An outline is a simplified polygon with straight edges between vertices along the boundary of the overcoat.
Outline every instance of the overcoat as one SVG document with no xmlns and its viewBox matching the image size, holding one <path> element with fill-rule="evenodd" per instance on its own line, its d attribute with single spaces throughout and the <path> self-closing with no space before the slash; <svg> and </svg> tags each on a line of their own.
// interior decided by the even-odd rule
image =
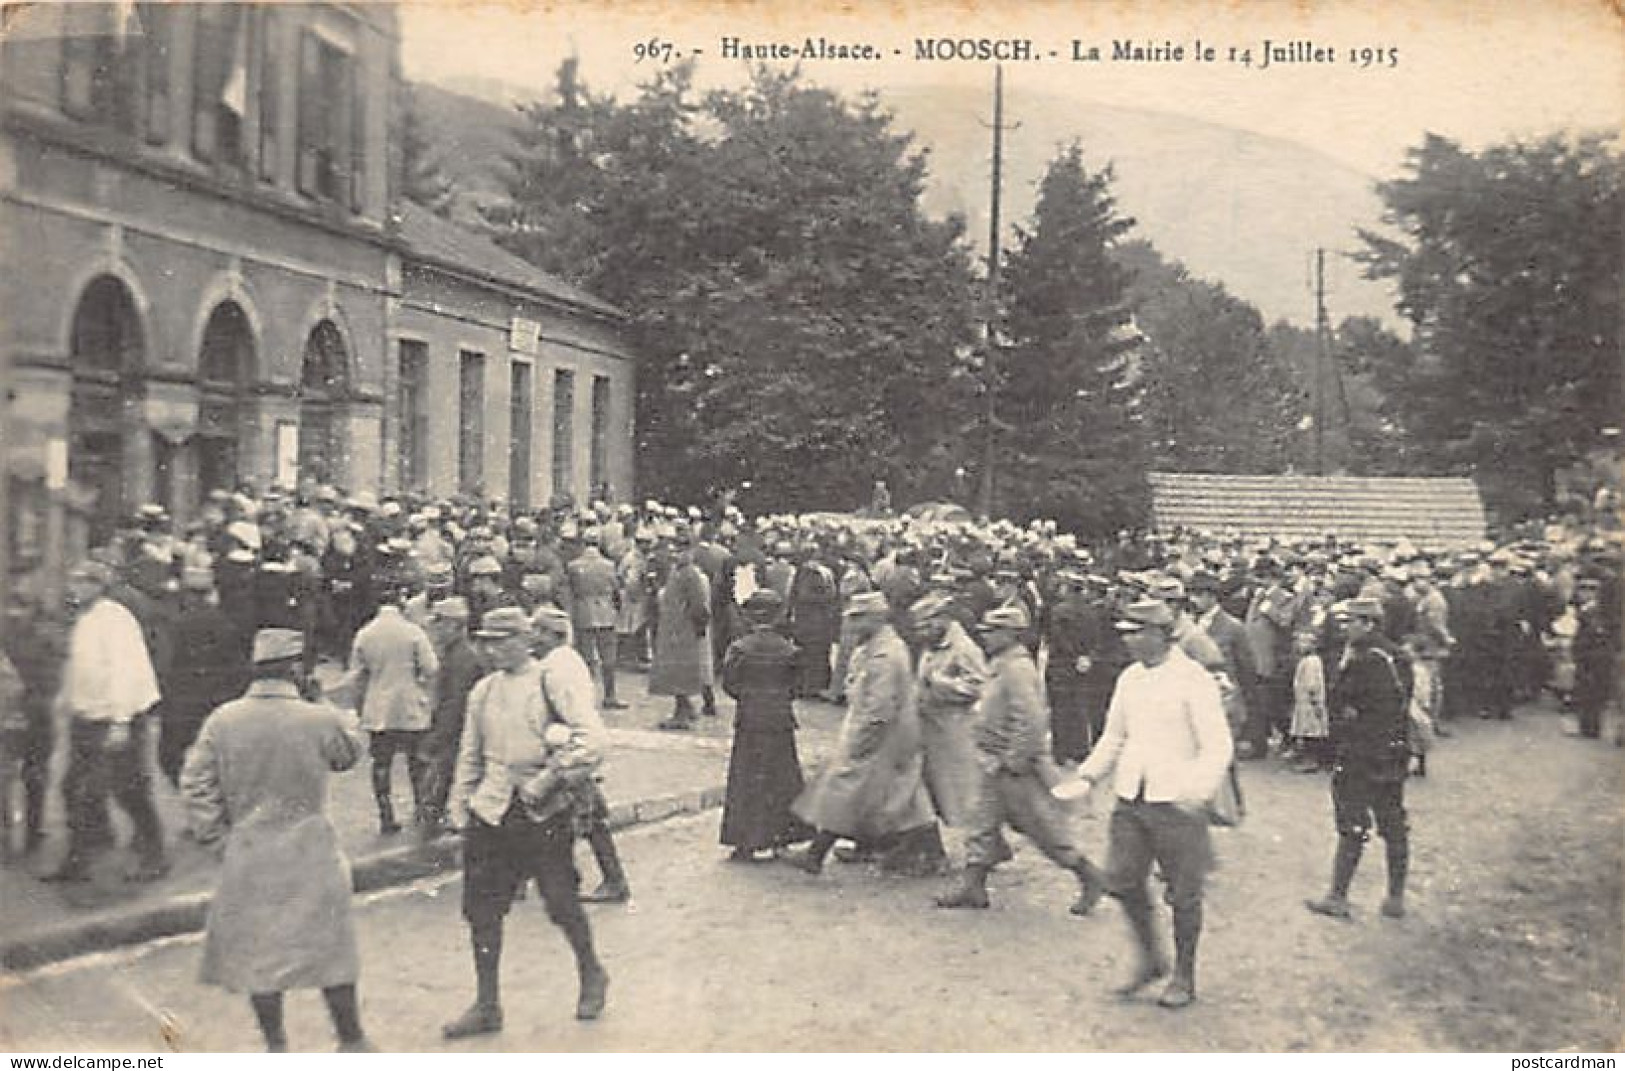
<svg viewBox="0 0 1625 1071">
<path fill-rule="evenodd" d="M 696 694 L 713 683 L 712 654 L 709 636 L 710 616 L 710 596 L 708 583 L 702 571 L 691 562 L 680 562 L 671 571 L 659 593 L 654 663 L 649 680 L 649 693 L 656 695 L 678 696 Z"/>
<path fill-rule="evenodd" d="M 844 836 L 871 839 L 919 828 L 932 822 L 932 812 L 922 775 L 923 762 L 919 719 L 915 703 L 911 659 L 906 644 L 888 623 L 855 652 L 847 688 L 849 703 L 832 755 L 814 783 L 806 789 L 793 806 L 793 813 L 816 828 Z"/>
<path fill-rule="evenodd" d="M 941 644 L 924 649 L 917 668 L 918 704 L 924 751 L 923 776 L 938 816 L 949 826 L 961 826 L 969 819 L 980 785 L 973 734 L 975 705 L 989 676 L 985 655 L 956 619 L 950 621 Z"/>
<path fill-rule="evenodd" d="M 366 747 L 354 718 L 332 707 L 302 701 L 293 682 L 261 680 L 251 684 L 246 695 L 213 711 L 188 754 L 181 778 L 193 834 L 203 843 L 226 840 L 219 885 L 208 914 L 201 980 L 240 993 L 264 993 L 355 983 L 360 968 L 350 909 L 351 872 L 325 811 L 328 775 L 354 767 Z"/>
</svg>

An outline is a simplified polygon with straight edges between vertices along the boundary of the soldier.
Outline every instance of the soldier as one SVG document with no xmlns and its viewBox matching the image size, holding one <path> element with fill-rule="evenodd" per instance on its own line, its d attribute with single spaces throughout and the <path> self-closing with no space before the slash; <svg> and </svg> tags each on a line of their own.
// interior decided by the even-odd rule
<svg viewBox="0 0 1625 1071">
<path fill-rule="evenodd" d="M 1117 799 L 1110 821 L 1107 876 L 1107 891 L 1120 902 L 1140 953 L 1136 973 L 1116 992 L 1125 999 L 1168 975 L 1168 964 L 1157 943 L 1147 883 L 1154 861 L 1167 882 L 1166 898 L 1172 909 L 1176 956 L 1173 977 L 1157 1002 L 1167 1008 L 1184 1008 L 1196 1000 L 1195 963 L 1202 925 L 1203 885 L 1212 860 L 1206 803 L 1219 790 L 1233 756 L 1232 739 L 1214 678 L 1181 650 L 1170 635 L 1175 621 L 1171 608 L 1156 599 L 1142 599 L 1125 606 L 1117 626 L 1134 661 L 1118 678 L 1101 740 L 1080 769 L 1074 785 L 1057 787 L 1055 794 L 1071 798 L 1085 793 L 1113 770 Z"/>
<path fill-rule="evenodd" d="M 935 901 L 942 908 L 988 908 L 986 882 L 991 869 L 1011 854 L 1001 832 L 1006 825 L 1027 835 L 1049 859 L 1077 876 L 1080 894 L 1069 910 L 1077 916 L 1090 913 L 1104 891 L 1101 873 L 1075 845 L 1066 820 L 1048 789 L 1044 774 L 1047 714 L 1038 672 L 1022 639 L 1031 631 L 1031 621 L 1021 605 L 1005 605 L 988 612 L 978 626 L 990 657 L 990 677 L 981 697 L 975 729 L 976 752 L 981 778 L 971 822 L 973 831 L 967 845 L 967 863 L 960 886 Z"/>
<path fill-rule="evenodd" d="M 567 567 L 576 645 L 589 667 L 597 670 L 602 683 L 604 709 L 619 710 L 627 708 L 616 696 L 616 626 L 622 595 L 615 565 L 600 551 L 600 530 L 588 529 L 584 534 L 585 546 Z"/>
<path fill-rule="evenodd" d="M 435 603 L 431 609 L 429 633 L 441 666 L 436 678 L 434 707 L 429 731 L 421 748 L 424 764 L 423 814 L 420 819 L 420 832 L 427 838 L 440 830 L 454 771 L 457 752 L 466 713 L 467 699 L 473 687 L 485 672 L 469 640 L 467 629 L 469 611 L 466 598 L 450 596 Z"/>
<path fill-rule="evenodd" d="M 342 1052 L 373 1052 L 361 1027 L 356 989 L 359 961 L 350 909 L 350 872 L 325 813 L 328 774 L 352 768 L 362 753 L 362 736 L 352 719 L 330 707 L 300 699 L 304 641 L 296 630 L 265 629 L 253 638 L 253 682 L 244 697 L 220 707 L 210 716 L 188 756 L 181 778 L 194 837 L 203 844 L 225 841 L 219 886 L 209 909 L 201 977 L 204 982 L 248 994 L 269 1052 L 286 1052 L 287 1039 L 283 1021 L 283 991 L 295 988 L 321 988 Z"/>
<path fill-rule="evenodd" d="M 360 710 L 362 725 L 371 736 L 372 784 L 379 814 L 380 834 L 389 835 L 400 831 L 393 807 L 391 773 L 395 754 L 405 753 L 416 811 L 420 819 L 426 816 L 424 788 L 425 761 L 419 750 L 430 726 L 434 684 L 440 664 L 427 634 L 401 614 L 404 589 L 390 586 L 382 594 L 378 614 L 355 636 L 348 674 L 334 690 Z"/>
<path fill-rule="evenodd" d="M 3 754 L 7 763 L 15 763 L 24 795 L 24 825 L 23 854 L 28 855 L 37 850 L 44 838 L 43 826 L 53 739 L 52 702 L 57 694 L 67 647 L 67 626 L 58 614 L 48 613 L 32 593 L 26 594 L 14 587 L 7 611 L 4 648 L 18 675 L 23 689 L 16 710 L 5 713 Z M 0 799 L 10 815 L 11 795 L 8 790 Z"/>
<path fill-rule="evenodd" d="M 1408 822 L 1403 799 L 1404 782 L 1410 765 L 1407 708 L 1409 693 L 1408 677 L 1380 634 L 1385 614 L 1380 600 L 1354 599 L 1343 608 L 1347 640 L 1328 699 L 1335 763 L 1331 788 L 1338 841 L 1330 890 L 1323 899 L 1305 901 L 1310 912 L 1340 918 L 1351 917 L 1347 895 L 1373 823 L 1386 845 L 1388 891 L 1380 909 L 1383 916 L 1398 919 L 1405 914 L 1404 894 L 1408 867 Z"/>
<path fill-rule="evenodd" d="M 595 952 L 590 924 L 577 898 L 579 877 L 572 858 L 577 800 L 603 754 L 603 726 L 594 709 L 591 677 L 579 659 L 554 658 L 562 650 L 569 655 L 563 627 L 538 640 L 549 652 L 540 663 L 531 657 L 532 626 L 518 607 L 491 611 L 475 636 L 494 671 L 478 683 L 470 698 L 448 813 L 452 824 L 463 831 L 463 915 L 469 927 L 478 990 L 473 1004 L 441 1031 L 448 1040 L 498 1032 L 503 1026 L 500 967 L 505 917 L 522 882 L 535 878 L 550 919 L 567 936 L 576 960 L 580 985 L 576 1018 L 596 1019 L 604 1009 L 609 978 Z M 560 611 L 545 611 L 565 625 L 569 619 Z"/>
</svg>

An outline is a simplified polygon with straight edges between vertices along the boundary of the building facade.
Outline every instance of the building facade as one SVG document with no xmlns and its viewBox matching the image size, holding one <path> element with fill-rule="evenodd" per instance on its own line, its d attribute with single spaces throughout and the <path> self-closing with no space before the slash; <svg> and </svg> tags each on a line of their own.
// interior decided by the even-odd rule
<svg viewBox="0 0 1625 1071">
<path fill-rule="evenodd" d="M 155 502 L 184 520 L 210 490 L 251 483 L 261 488 L 312 478 L 354 491 L 471 491 L 542 503 L 562 488 L 581 498 L 600 483 L 630 495 L 632 362 L 614 335 L 621 315 L 438 218 L 426 223 L 392 204 L 391 114 L 398 80 L 399 32 L 391 4 L 73 3 L 13 9 L 0 50 L 0 384 L 5 388 L 0 577 L 39 566 L 54 574 L 141 503 Z M 569 394 L 565 435 L 554 430 L 561 383 Z"/>
</svg>

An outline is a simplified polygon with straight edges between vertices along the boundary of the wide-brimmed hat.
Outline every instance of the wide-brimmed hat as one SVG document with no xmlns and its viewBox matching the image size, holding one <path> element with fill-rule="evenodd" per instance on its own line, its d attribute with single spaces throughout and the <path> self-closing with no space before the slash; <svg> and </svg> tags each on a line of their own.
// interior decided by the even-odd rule
<svg viewBox="0 0 1625 1071">
<path fill-rule="evenodd" d="M 1143 598 L 1127 605 L 1122 611 L 1115 627 L 1122 632 L 1140 631 L 1147 627 L 1171 627 L 1175 621 L 1172 609 L 1162 599 L 1150 598 Z"/>
<path fill-rule="evenodd" d="M 255 633 L 252 648 L 252 662 L 257 665 L 294 660 L 302 657 L 304 652 L 303 634 L 299 631 L 283 628 L 263 628 Z"/>
<path fill-rule="evenodd" d="M 513 637 L 530 635 L 532 631 L 532 623 L 523 610 L 516 607 L 500 607 L 487 612 L 482 619 L 480 627 L 474 633 L 475 638 L 486 640 L 499 640 Z"/>
</svg>

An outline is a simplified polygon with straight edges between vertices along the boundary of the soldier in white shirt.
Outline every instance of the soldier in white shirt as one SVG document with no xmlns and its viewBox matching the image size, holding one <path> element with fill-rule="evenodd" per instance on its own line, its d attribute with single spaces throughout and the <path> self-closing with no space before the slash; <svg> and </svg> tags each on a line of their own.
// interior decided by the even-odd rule
<svg viewBox="0 0 1625 1071">
<path fill-rule="evenodd" d="M 1110 821 L 1106 885 L 1122 905 L 1140 953 L 1138 970 L 1118 994 L 1126 997 L 1167 976 L 1170 970 L 1155 933 L 1147 881 L 1154 861 L 1168 884 L 1166 897 L 1172 909 L 1176 955 L 1173 977 L 1157 1001 L 1164 1007 L 1182 1008 L 1195 1000 L 1195 959 L 1202 921 L 1203 884 L 1211 859 L 1206 802 L 1217 791 L 1233 757 L 1232 739 L 1214 678 L 1172 641 L 1173 613 L 1164 602 L 1145 598 L 1126 607 L 1117 627 L 1136 662 L 1120 674 L 1101 740 L 1077 774 L 1078 789 L 1087 790 L 1113 771 L 1117 800 Z"/>
<path fill-rule="evenodd" d="M 62 787 L 69 832 L 67 852 L 58 869 L 44 876 L 44 881 L 75 882 L 88 880 L 91 860 L 112 839 L 105 809 L 109 795 L 126 811 L 134 828 L 131 846 L 137 861 L 125 874 L 130 881 L 153 881 L 168 872 L 163 835 L 153 796 L 144 743 L 146 715 L 161 697 L 141 626 L 128 609 L 105 594 L 115 579 L 111 567 L 91 560 L 74 568 L 67 577 L 68 596 L 78 615 L 71 631 L 58 704 L 69 720 L 69 760 Z"/>
<path fill-rule="evenodd" d="M 463 831 L 463 914 L 470 928 L 478 989 L 474 1004 L 442 1030 L 448 1040 L 501 1031 L 500 962 L 505 917 L 521 884 L 534 877 L 551 920 L 563 931 L 575 955 L 580 983 L 576 1018 L 595 1019 L 603 1012 L 609 977 L 595 953 L 589 922 L 577 898 L 579 878 L 572 856 L 577 810 L 591 805 L 590 778 L 602 755 L 604 730 L 594 704 L 593 680 L 582 659 L 566 647 L 567 626 L 535 635 L 522 609 L 505 607 L 489 611 L 475 637 L 487 662 L 495 668 L 471 692 L 448 811 L 449 822 Z M 533 639 L 547 651 L 540 663 L 530 656 Z M 567 623 L 565 612 L 543 610 Z"/>
</svg>

